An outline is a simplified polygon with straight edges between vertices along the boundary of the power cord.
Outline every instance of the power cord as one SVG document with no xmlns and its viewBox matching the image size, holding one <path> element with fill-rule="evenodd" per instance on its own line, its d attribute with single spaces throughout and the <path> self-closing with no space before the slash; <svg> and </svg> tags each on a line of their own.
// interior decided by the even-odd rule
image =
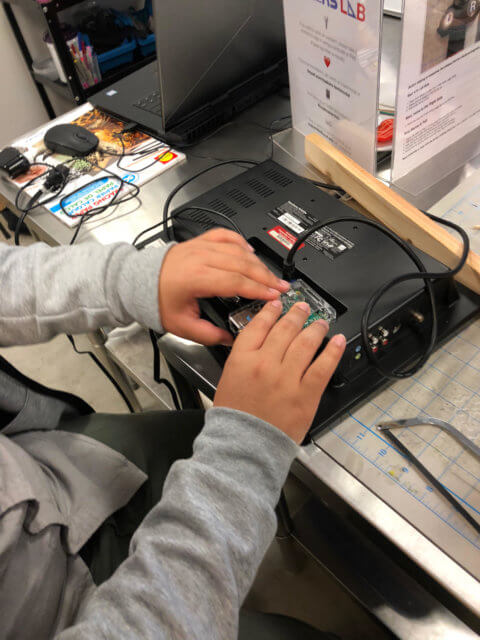
<svg viewBox="0 0 480 640">
<path fill-rule="evenodd" d="M 418 269 L 418 273 L 409 273 L 396 277 L 377 290 L 370 299 L 362 313 L 361 326 L 361 333 L 363 345 L 369 359 L 374 366 L 383 376 L 393 379 L 411 377 L 420 370 L 429 358 L 434 350 L 438 335 L 438 319 L 432 280 L 443 279 L 450 279 L 461 271 L 466 262 L 470 248 L 470 241 L 466 232 L 460 227 L 451 222 L 423 212 L 434 221 L 454 229 L 461 237 L 464 245 L 461 259 L 456 267 L 439 273 L 427 272 L 425 265 L 410 246 L 395 234 L 382 225 L 373 221 L 351 216 L 332 218 L 315 224 L 310 228 L 299 235 L 295 243 L 289 252 L 284 262 L 283 269 L 283 276 L 287 279 L 292 279 L 295 272 L 294 258 L 299 248 L 312 234 L 326 226 L 332 225 L 340 222 L 354 222 L 374 227 L 393 241 L 410 257 Z M 406 370 L 388 371 L 379 361 L 373 350 L 369 340 L 370 320 L 374 308 L 383 295 L 393 287 L 402 282 L 421 278 L 425 283 L 432 313 L 431 332 L 430 339 L 422 355 L 413 366 Z"/>
<path fill-rule="evenodd" d="M 136 198 L 140 192 L 140 187 L 125 180 L 121 177 L 106 168 L 102 167 L 96 163 L 89 161 L 91 165 L 106 173 L 112 178 L 119 181 L 120 185 L 109 202 L 105 204 L 94 208 L 87 213 L 82 214 L 80 222 L 75 231 L 69 245 L 74 244 L 84 223 L 94 217 L 103 213 L 109 208 L 113 206 L 122 204 Z M 94 179 L 61 198 L 60 203 L 60 208 L 65 215 L 69 215 L 65 207 L 65 200 L 84 190 L 84 189 L 105 179 L 102 176 Z M 117 199 L 121 191 L 124 186 L 133 189 L 133 193 L 128 193 L 123 197 L 118 200 Z"/>
<path fill-rule="evenodd" d="M 113 385 L 124 401 L 128 408 L 131 413 L 134 413 L 135 411 L 128 398 L 117 382 L 100 361 L 92 352 L 88 351 L 81 351 L 77 349 L 74 339 L 72 335 L 66 334 L 67 338 L 71 344 L 75 352 L 80 355 L 89 355 L 90 357 L 100 369 Z"/>
<path fill-rule="evenodd" d="M 20 246 L 20 236 L 21 230 L 26 218 L 34 208 L 47 204 L 57 198 L 67 184 L 70 178 L 70 170 L 66 164 L 54 166 L 41 162 L 35 162 L 30 166 L 44 166 L 49 168 L 49 171 L 33 178 L 27 183 L 20 188 L 16 195 L 15 204 L 16 209 L 21 212 L 15 228 L 14 239 L 15 245 Z M 40 180 L 44 179 L 44 184 L 29 200 L 25 208 L 20 205 L 20 200 L 27 189 Z M 40 197 L 45 189 L 53 193 L 39 202 Z"/>
<path fill-rule="evenodd" d="M 29 200 L 26 207 L 17 221 L 15 228 L 14 235 L 14 244 L 18 247 L 20 244 L 20 234 L 24 223 L 27 216 L 37 205 L 39 199 L 43 192 L 40 188 Z"/>
<path fill-rule="evenodd" d="M 122 151 L 117 162 L 118 169 L 134 173 L 141 173 L 154 166 L 164 158 L 166 154 L 171 152 L 173 148 L 163 145 L 165 144 L 157 145 L 150 145 L 142 149 L 128 153 L 125 149 L 124 132 L 122 132 L 115 135 L 120 140 Z M 150 155 L 158 151 L 163 151 L 160 156 L 155 158 L 147 165 L 138 169 L 126 168 L 121 165 L 123 159 L 129 156 L 142 158 L 141 157 Z"/>
<path fill-rule="evenodd" d="M 177 212 L 173 217 L 168 215 L 169 208 L 172 201 L 176 194 L 186 186 L 198 178 L 216 168 L 227 165 L 237 165 L 240 163 L 255 166 L 259 164 L 259 162 L 251 160 L 227 160 L 215 164 L 203 170 L 183 181 L 172 190 L 166 199 L 163 210 L 163 216 L 161 221 L 145 229 L 137 235 L 132 244 L 138 248 L 138 245 L 140 238 L 160 227 L 166 227 L 164 226 L 181 212 Z M 151 238 L 142 243 L 142 248 L 154 240 Z M 171 240 L 171 235 L 167 226 L 166 230 L 167 238 Z M 215 214 L 221 216 L 220 212 L 215 212 Z M 230 225 L 232 221 L 228 218 Z"/>
<path fill-rule="evenodd" d="M 177 411 L 181 411 L 181 407 L 176 390 L 169 380 L 161 377 L 161 356 L 157 341 L 157 337 L 154 331 L 150 329 L 149 334 L 153 350 L 153 378 L 157 383 L 166 387 L 169 391 L 174 405 Z"/>
</svg>

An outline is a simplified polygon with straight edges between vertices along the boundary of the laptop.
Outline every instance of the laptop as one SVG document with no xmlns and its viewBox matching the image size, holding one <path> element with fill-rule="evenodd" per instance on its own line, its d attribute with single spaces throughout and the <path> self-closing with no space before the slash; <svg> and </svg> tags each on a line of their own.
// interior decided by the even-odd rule
<svg viewBox="0 0 480 640">
<path fill-rule="evenodd" d="M 125 120 L 137 122 L 142 128 L 176 146 L 184 146 L 194 143 L 241 111 L 278 89 L 288 81 L 284 24 L 282 0 L 204 0 L 194 3 L 190 0 L 155 0 L 153 4 L 157 54 L 157 61 L 146 66 L 96 94 L 89 100 L 95 105 Z"/>
</svg>

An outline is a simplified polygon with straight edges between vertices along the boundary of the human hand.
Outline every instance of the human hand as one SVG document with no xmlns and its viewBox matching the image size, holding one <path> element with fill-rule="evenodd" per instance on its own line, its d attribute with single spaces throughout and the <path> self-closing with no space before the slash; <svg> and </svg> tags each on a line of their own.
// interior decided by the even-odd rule
<svg viewBox="0 0 480 640">
<path fill-rule="evenodd" d="M 267 303 L 263 308 L 240 334 L 236 340 L 230 356 L 227 361 L 214 400 L 214 406 L 240 410 L 255 416 L 277 427 L 296 442 L 301 443 L 312 423 L 324 390 L 337 367 L 345 350 L 346 338 L 340 334 L 333 337 L 320 355 L 312 362 L 328 331 L 328 324 L 324 321 L 317 321 L 304 330 L 302 328 L 310 312 L 308 304 L 299 302 L 281 319 L 282 306 L 280 300 Z"/>
<path fill-rule="evenodd" d="M 221 344 L 231 345 L 233 339 L 230 333 L 201 318 L 198 299 L 216 296 L 228 297 L 239 296 L 251 299 L 273 300 L 289 289 L 289 284 L 279 279 L 254 255 L 253 250 L 244 238 L 234 232 L 224 229 L 214 229 L 192 240 L 178 244 L 169 250 L 163 263 L 159 278 L 159 302 L 162 325 L 166 330 L 180 336 L 206 345 Z"/>
</svg>

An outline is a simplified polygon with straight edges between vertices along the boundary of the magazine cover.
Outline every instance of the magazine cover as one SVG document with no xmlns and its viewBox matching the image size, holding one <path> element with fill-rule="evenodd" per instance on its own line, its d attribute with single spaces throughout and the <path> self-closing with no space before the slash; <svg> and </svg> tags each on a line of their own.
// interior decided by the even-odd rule
<svg viewBox="0 0 480 640">
<path fill-rule="evenodd" d="M 120 136 L 125 123 L 87 103 L 39 129 L 29 136 L 18 139 L 12 145 L 25 155 L 31 163 L 37 162 L 51 165 L 66 164 L 71 172 L 67 185 L 59 196 L 44 206 L 69 227 L 75 227 L 86 213 L 106 204 L 114 198 L 119 200 L 131 191 L 133 187 L 121 183 L 115 176 L 119 176 L 130 185 L 142 185 L 185 159 L 184 155 L 144 133 L 137 131 L 128 132 Z M 66 123 L 75 124 L 86 128 L 100 138 L 98 148 L 88 156 L 76 159 L 47 150 L 43 141 L 45 134 L 52 126 Z M 42 183 L 41 176 L 48 172 L 49 166 L 34 165 L 25 173 L 13 180 L 19 187 L 23 187 L 35 178 L 34 182 L 24 191 L 26 199 L 38 190 Z"/>
</svg>

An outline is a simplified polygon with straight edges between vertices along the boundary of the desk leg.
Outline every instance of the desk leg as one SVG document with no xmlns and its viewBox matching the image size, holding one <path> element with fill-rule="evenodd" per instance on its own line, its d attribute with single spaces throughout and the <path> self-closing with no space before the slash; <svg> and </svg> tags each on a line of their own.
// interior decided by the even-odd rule
<svg viewBox="0 0 480 640">
<path fill-rule="evenodd" d="M 278 521 L 277 538 L 282 539 L 287 538 L 291 536 L 293 532 L 293 521 L 290 514 L 287 501 L 286 499 L 285 492 L 282 490 L 280 497 L 279 503 L 277 504 L 276 511 Z"/>
<path fill-rule="evenodd" d="M 276 508 L 277 522 L 278 520 L 276 539 L 286 570 L 293 574 L 299 573 L 305 567 L 305 556 L 301 551 L 293 535 L 294 531 L 294 524 L 289 509 L 284 490 L 282 490 L 279 502 Z"/>
<path fill-rule="evenodd" d="M 122 369 L 113 361 L 105 347 L 106 338 L 105 333 L 101 330 L 88 333 L 87 336 L 93 348 L 92 351 L 97 358 L 116 382 L 130 403 L 134 412 L 141 412 L 142 408 L 133 390 L 131 381 Z"/>
</svg>

